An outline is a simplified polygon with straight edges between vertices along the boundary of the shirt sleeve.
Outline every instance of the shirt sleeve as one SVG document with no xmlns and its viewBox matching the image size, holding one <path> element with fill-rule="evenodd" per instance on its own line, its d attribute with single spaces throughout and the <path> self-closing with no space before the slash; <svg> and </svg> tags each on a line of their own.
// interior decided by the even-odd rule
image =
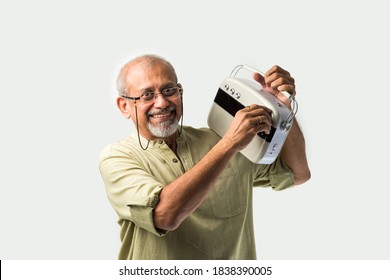
<svg viewBox="0 0 390 280">
<path fill-rule="evenodd" d="M 294 175 L 291 169 L 282 161 L 280 157 L 277 157 L 273 163 L 269 165 L 256 165 L 256 174 L 254 182 L 254 186 L 270 187 L 274 190 L 283 190 L 290 187 L 294 186 Z"/>
<path fill-rule="evenodd" d="M 99 167 L 101 175 L 105 185 L 108 198 L 112 206 L 118 214 L 119 219 L 124 219 L 132 221 L 135 225 L 144 229 L 156 235 L 161 236 L 166 234 L 166 231 L 157 230 L 154 225 L 153 216 L 153 212 L 159 201 L 159 196 L 164 185 L 159 182 L 143 168 L 142 164 L 125 152 L 112 146 L 108 146 L 101 154 Z"/>
</svg>

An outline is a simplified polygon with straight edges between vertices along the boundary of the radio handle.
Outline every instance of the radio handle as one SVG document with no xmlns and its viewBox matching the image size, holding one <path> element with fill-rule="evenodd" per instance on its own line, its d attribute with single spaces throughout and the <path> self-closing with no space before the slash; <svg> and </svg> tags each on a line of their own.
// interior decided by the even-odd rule
<svg viewBox="0 0 390 280">
<path fill-rule="evenodd" d="M 259 73 L 263 76 L 265 75 L 263 72 L 248 65 L 243 64 L 235 67 L 231 73 L 230 77 L 235 77 L 240 70 L 244 69 L 249 71 L 253 73 Z M 294 96 L 289 93 L 290 92 L 285 91 L 281 91 L 281 93 L 285 95 L 287 99 L 294 99 Z"/>
<path fill-rule="evenodd" d="M 291 126 L 294 117 L 297 113 L 298 109 L 298 103 L 293 95 L 286 91 L 279 91 L 287 98 L 291 100 L 292 106 L 291 111 L 286 120 L 282 121 L 281 125 L 281 129 L 284 131 L 288 130 Z M 253 73 L 259 73 L 263 76 L 265 75 L 263 72 L 250 66 L 245 64 L 241 64 L 241 65 L 236 66 L 232 71 L 230 75 L 231 77 L 235 77 L 240 70 L 244 69 L 249 71 Z"/>
</svg>

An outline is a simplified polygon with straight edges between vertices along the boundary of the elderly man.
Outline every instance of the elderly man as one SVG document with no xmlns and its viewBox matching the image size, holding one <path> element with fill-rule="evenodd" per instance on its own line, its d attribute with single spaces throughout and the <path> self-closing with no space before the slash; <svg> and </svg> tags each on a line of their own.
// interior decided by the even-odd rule
<svg viewBox="0 0 390 280">
<path fill-rule="evenodd" d="M 179 83 L 174 69 L 168 61 L 156 55 L 143 55 L 130 61 L 121 69 L 117 82 L 118 92 L 117 105 L 124 118 L 133 120 L 136 130 L 126 139 L 109 145 L 102 151 L 100 159 L 100 171 L 105 184 L 109 200 L 119 217 L 121 245 L 118 259 L 256 259 L 256 251 L 253 225 L 252 194 L 253 186 L 271 187 L 276 190 L 280 190 L 303 183 L 311 177 L 305 151 L 305 140 L 295 120 L 279 157 L 270 165 L 254 164 L 238 152 L 248 145 L 256 134 L 262 131 L 269 134 L 271 126 L 270 109 L 256 104 L 247 107 L 237 112 L 227 132 L 222 138 L 207 128 L 200 129 L 184 126 L 180 122 L 183 112 L 183 86 Z M 280 91 L 287 91 L 295 95 L 294 80 L 288 72 L 275 65 L 263 76 L 256 73 L 253 78 L 261 83 L 267 90 L 276 95 Z M 289 107 L 288 100 L 280 97 Z"/>
</svg>

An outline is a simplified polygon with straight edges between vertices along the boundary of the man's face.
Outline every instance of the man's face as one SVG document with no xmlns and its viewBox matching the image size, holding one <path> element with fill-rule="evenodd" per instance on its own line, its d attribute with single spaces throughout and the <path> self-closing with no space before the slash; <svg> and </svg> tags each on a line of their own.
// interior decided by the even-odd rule
<svg viewBox="0 0 390 280">
<path fill-rule="evenodd" d="M 182 115 L 181 98 L 173 100 L 164 97 L 159 93 L 156 98 L 152 102 L 145 103 L 140 100 L 136 100 L 136 107 L 133 101 L 129 100 L 131 108 L 131 117 L 135 125 L 137 121 L 136 117 L 138 117 L 138 126 L 140 134 L 146 138 L 151 140 L 161 138 L 175 137 L 179 121 Z M 132 97 L 138 97 L 147 92 L 152 92 L 156 93 L 168 88 L 177 86 L 176 77 L 171 68 L 163 62 L 159 61 L 150 64 L 140 62 L 132 67 L 128 72 L 127 89 L 128 95 Z"/>
</svg>

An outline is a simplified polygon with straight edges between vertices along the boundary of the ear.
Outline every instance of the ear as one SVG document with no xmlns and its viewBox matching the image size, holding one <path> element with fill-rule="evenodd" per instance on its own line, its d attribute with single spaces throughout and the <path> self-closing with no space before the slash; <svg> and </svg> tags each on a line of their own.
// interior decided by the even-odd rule
<svg viewBox="0 0 390 280">
<path fill-rule="evenodd" d="M 118 109 L 119 109 L 122 114 L 126 119 L 130 119 L 131 117 L 131 110 L 129 102 L 123 98 L 122 97 L 118 97 L 116 101 Z"/>
<path fill-rule="evenodd" d="M 177 85 L 180 89 L 180 94 L 182 97 L 183 93 L 183 88 L 181 84 L 179 82 Z"/>
<path fill-rule="evenodd" d="M 179 82 L 177 85 L 180 89 L 180 96 L 181 112 L 181 118 L 183 121 L 183 88 L 181 84 Z"/>
</svg>

